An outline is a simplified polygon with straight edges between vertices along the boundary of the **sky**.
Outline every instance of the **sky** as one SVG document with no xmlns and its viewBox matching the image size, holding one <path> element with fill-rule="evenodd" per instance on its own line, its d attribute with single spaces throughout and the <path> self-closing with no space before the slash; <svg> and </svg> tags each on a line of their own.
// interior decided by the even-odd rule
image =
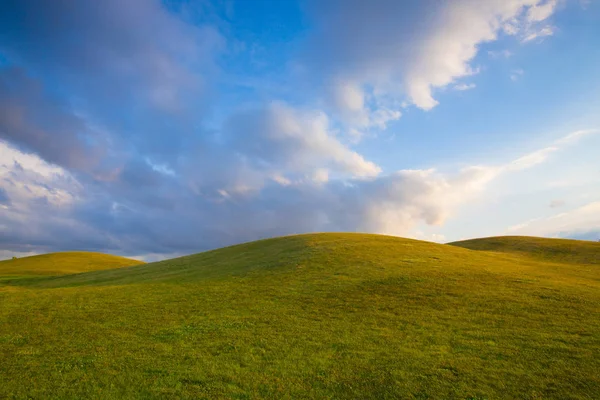
<svg viewBox="0 0 600 400">
<path fill-rule="evenodd" d="M 600 240 L 600 2 L 579 0 L 186 0 L 78 0 L 4 0 L 0 5 L 0 259 L 55 251 L 86 250 L 157 260 L 262 238 L 309 232 L 345 231 L 387 234 L 438 242 L 497 235 L 524 235 Z"/>
</svg>

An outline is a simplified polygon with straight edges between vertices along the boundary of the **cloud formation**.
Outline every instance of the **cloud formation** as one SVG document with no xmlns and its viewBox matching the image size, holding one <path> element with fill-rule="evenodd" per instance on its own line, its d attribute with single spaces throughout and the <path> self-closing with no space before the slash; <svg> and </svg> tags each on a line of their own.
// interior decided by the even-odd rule
<svg viewBox="0 0 600 400">
<path fill-rule="evenodd" d="M 0 70 L 0 137 L 41 155 L 47 160 L 69 168 L 85 169 L 89 172 L 91 168 L 117 169 L 129 158 L 140 152 L 164 162 L 172 162 L 192 138 L 193 128 L 208 107 L 208 96 L 214 95 L 209 82 L 218 72 L 215 59 L 225 48 L 226 42 L 217 29 L 208 24 L 200 26 L 187 23 L 177 15 L 170 12 L 158 1 L 152 0 L 85 2 L 69 1 L 49 2 L 41 0 L 8 1 L 1 4 L 0 23 L 3 27 L 0 52 L 12 66 Z"/>
<path fill-rule="evenodd" d="M 466 167 L 455 173 L 444 173 L 434 170 L 402 170 L 389 174 L 330 179 L 319 170 L 308 176 L 275 176 L 268 164 L 274 160 L 256 158 L 257 166 L 249 166 L 242 163 L 228 165 L 227 173 L 209 182 L 166 179 L 146 190 L 138 186 L 132 189 L 119 183 L 109 186 L 80 182 L 65 170 L 3 144 L 0 148 L 4 164 L 0 166 L 0 179 L 10 205 L 0 209 L 0 225 L 4 239 L 0 247 L 22 252 L 60 250 L 79 248 L 132 255 L 151 254 L 183 254 L 263 237 L 314 231 L 348 231 L 373 232 L 407 236 L 420 236 L 414 229 L 418 224 L 441 225 L 460 207 L 476 199 L 492 181 L 501 176 L 540 165 L 550 154 L 586 135 L 575 132 L 555 142 L 561 144 L 530 153 L 502 165 Z M 245 122 L 235 126 L 243 126 L 250 137 L 255 137 L 254 130 L 275 134 L 274 143 L 270 142 L 270 134 L 250 150 L 244 145 L 239 144 L 240 154 L 260 156 L 263 146 L 284 146 L 279 152 L 298 147 L 293 131 L 265 129 L 260 125 Z M 250 170 L 257 178 L 257 186 L 235 186 L 251 180 L 235 180 Z M 252 116 L 253 120 L 265 123 L 265 116 L 284 106 L 278 105 L 273 109 Z M 283 109 L 284 126 L 296 126 L 286 119 L 291 111 Z M 293 137 L 290 144 L 280 144 L 280 135 Z M 292 158 L 289 162 L 303 172 L 302 162 Z M 583 217 L 574 221 L 569 227 L 580 226 Z M 346 164 L 342 163 L 339 171 L 346 171 Z M 326 157 L 323 162 L 337 161 Z"/>
<path fill-rule="evenodd" d="M 595 201 L 584 205 L 574 209 L 544 218 L 533 219 L 524 223 L 511 227 L 507 231 L 508 234 L 537 236 L 550 237 L 568 237 L 586 240 L 600 240 L 600 202 Z"/>
<path fill-rule="evenodd" d="M 202 6 L 206 3 L 176 5 L 155 0 L 84 2 L 71 1 L 11 0 L 2 4 L 0 55 L 0 251 L 24 253 L 76 249 L 96 250 L 133 256 L 183 254 L 263 237 L 312 231 L 358 231 L 425 237 L 414 229 L 421 224 L 440 226 L 462 205 L 470 204 L 495 178 L 541 164 L 557 150 L 590 133 L 581 130 L 547 147 L 501 165 L 470 166 L 450 172 L 427 168 L 387 171 L 368 153 L 357 150 L 356 142 L 369 130 L 384 130 L 400 117 L 409 103 L 425 111 L 438 105 L 436 91 L 447 87 L 462 91 L 476 87 L 462 79 L 479 72 L 475 59 L 482 45 L 506 34 L 525 40 L 532 34 L 542 35 L 558 3 L 551 0 L 364 1 L 354 0 L 315 2 L 309 7 L 314 30 L 302 44 L 309 48 L 293 60 L 302 78 L 289 91 L 296 89 L 303 94 L 291 99 L 256 96 L 246 102 L 246 88 L 236 87 L 228 96 L 236 101 L 218 108 L 220 89 L 227 84 L 227 62 L 251 46 L 231 37 L 232 27 Z"/>
<path fill-rule="evenodd" d="M 434 91 L 452 84 L 458 79 L 478 73 L 478 67 L 472 64 L 482 44 L 497 40 L 500 35 L 514 35 L 529 40 L 547 34 L 552 29 L 545 24 L 555 11 L 557 2 L 552 0 L 497 0 L 409 1 L 379 0 L 368 2 L 357 0 L 335 0 L 324 2 L 314 2 L 312 9 L 319 28 L 312 45 L 313 61 L 318 64 L 318 68 L 327 71 L 331 84 L 338 87 L 333 90 L 342 100 L 337 102 L 337 106 L 344 110 L 362 113 L 379 109 L 376 104 L 365 105 L 364 97 L 371 96 L 382 101 L 387 96 L 397 97 L 407 96 L 411 103 L 424 110 L 430 110 L 439 103 L 434 96 Z"/>
</svg>

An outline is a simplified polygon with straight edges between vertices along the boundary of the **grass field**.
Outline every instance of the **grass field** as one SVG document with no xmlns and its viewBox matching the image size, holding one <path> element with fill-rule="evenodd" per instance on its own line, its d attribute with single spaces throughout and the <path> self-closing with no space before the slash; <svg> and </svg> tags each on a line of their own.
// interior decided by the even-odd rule
<svg viewBox="0 0 600 400">
<path fill-rule="evenodd" d="M 94 267 L 93 254 L 82 254 L 79 264 L 46 263 L 53 255 L 0 263 L 0 301 L 0 398 L 127 398 L 324 399 L 599 399 L 600 391 L 600 243 L 530 238 L 490 238 L 444 245 L 385 236 L 353 234 L 311 234 L 258 241 L 166 261 L 123 268 L 125 261 Z"/>
<path fill-rule="evenodd" d="M 0 273 L 3 276 L 37 276 L 60 275 L 73 274 L 92 271 L 111 269 L 143 264 L 141 261 L 134 260 L 122 257 L 98 253 L 88 252 L 63 252 L 61 253 L 53 253 L 15 259 L 0 261 Z"/>
</svg>

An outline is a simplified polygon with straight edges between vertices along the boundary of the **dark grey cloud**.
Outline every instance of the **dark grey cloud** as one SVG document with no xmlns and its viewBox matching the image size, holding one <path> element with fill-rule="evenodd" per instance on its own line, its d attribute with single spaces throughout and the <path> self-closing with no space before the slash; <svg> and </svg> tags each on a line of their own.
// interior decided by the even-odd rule
<svg viewBox="0 0 600 400">
<path fill-rule="evenodd" d="M 5 189 L 4 189 L 0 187 L 0 205 L 8 206 L 11 202 Z"/>
<path fill-rule="evenodd" d="M 215 94 L 211 89 L 210 81 L 217 72 L 216 57 L 224 48 L 225 42 L 217 30 L 208 25 L 198 26 L 187 23 L 164 8 L 159 0 L 138 0 L 126 1 L 110 0 L 99 2 L 24 0 L 2 2 L 0 17 L 0 52 L 11 64 L 19 66 L 21 76 L 9 86 L 6 82 L 15 80 L 16 72 L 5 75 L 2 89 L 8 102 L 14 102 L 24 110 L 21 114 L 4 110 L 4 137 L 12 141 L 16 138 L 50 161 L 72 168 L 74 163 L 80 163 L 89 158 L 89 147 L 99 148 L 104 143 L 96 143 L 89 131 L 96 130 L 117 143 L 120 151 L 133 151 L 166 162 L 172 162 L 198 133 L 198 128 Z M 24 126 L 5 126 L 9 123 L 24 125 L 23 121 L 9 121 L 8 115 L 35 115 L 34 123 Z M 62 155 L 69 163 L 63 164 L 58 149 L 67 148 Z M 57 97 L 69 100 L 56 101 Z"/>
<path fill-rule="evenodd" d="M 62 104 L 48 95 L 40 83 L 28 76 L 22 68 L 5 68 L 0 70 L 0 138 L 11 141 L 27 151 L 34 151 L 50 162 L 70 168 L 89 171 L 99 163 L 106 149 L 103 138 L 91 130 L 82 119 L 77 117 Z"/>
<path fill-rule="evenodd" d="M 597 229 L 584 232 L 562 232 L 557 235 L 560 237 L 580 240 L 587 240 L 591 241 L 600 242 L 600 229 Z"/>
</svg>

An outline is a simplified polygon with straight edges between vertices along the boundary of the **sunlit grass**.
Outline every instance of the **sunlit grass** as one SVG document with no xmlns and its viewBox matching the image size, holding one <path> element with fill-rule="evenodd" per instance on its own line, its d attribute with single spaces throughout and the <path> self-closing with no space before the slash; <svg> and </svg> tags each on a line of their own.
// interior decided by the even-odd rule
<svg viewBox="0 0 600 400">
<path fill-rule="evenodd" d="M 122 267 L 142 264 L 143 262 L 122 257 L 105 254 L 89 252 L 60 252 L 0 261 L 0 276 L 34 276 L 61 275 L 118 268 Z"/>
<path fill-rule="evenodd" d="M 494 253 L 384 236 L 351 234 L 316 234 L 265 240 L 152 264 L 72 275 L 29 278 L 15 277 L 0 282 L 0 397 L 32 398 L 290 398 L 547 399 L 595 399 L 600 392 L 600 244 L 580 242 L 586 261 L 578 264 L 572 257 L 527 256 L 527 250 L 493 247 Z M 531 239 L 521 238 L 523 248 Z"/>
</svg>

